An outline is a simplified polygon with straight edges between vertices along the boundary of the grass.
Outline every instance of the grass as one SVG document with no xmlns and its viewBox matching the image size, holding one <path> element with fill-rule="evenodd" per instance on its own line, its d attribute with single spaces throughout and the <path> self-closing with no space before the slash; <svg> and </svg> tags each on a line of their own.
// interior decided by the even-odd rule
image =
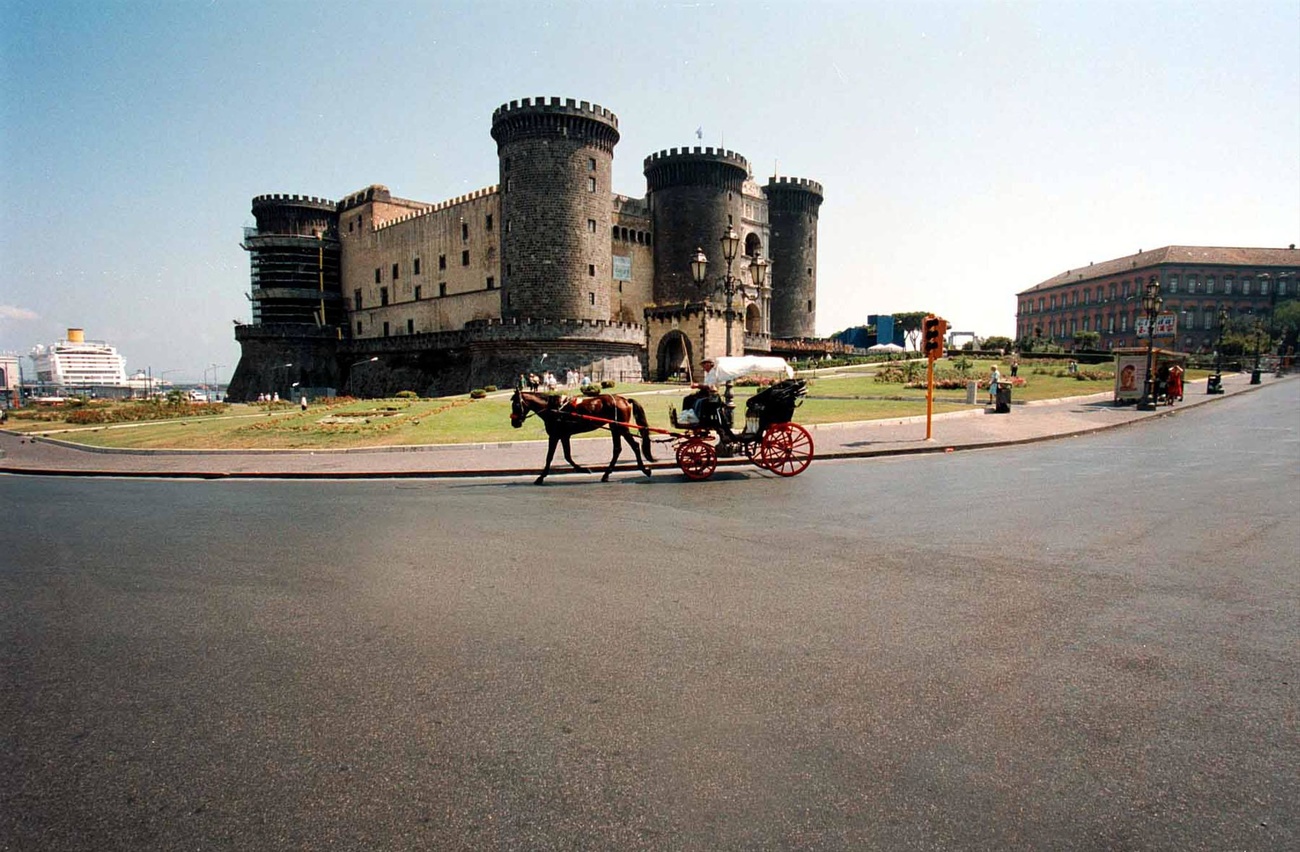
<svg viewBox="0 0 1300 852">
<path fill-rule="evenodd" d="M 544 439 L 544 427 L 532 417 L 518 430 L 509 425 L 509 392 L 499 392 L 477 401 L 467 396 L 413 400 L 345 400 L 333 405 L 315 404 L 305 413 L 294 407 L 271 410 L 262 405 L 231 405 L 227 414 L 148 423 L 73 427 L 61 421 L 35 422 L 12 416 L 6 428 L 99 447 L 153 449 L 329 449 L 459 443 L 489 443 Z M 810 424 L 918 416 L 925 414 L 925 390 L 874 381 L 875 364 L 828 373 L 803 373 L 809 380 L 808 398 L 795 415 L 796 422 Z M 1019 374 L 1027 383 L 1012 392 L 1015 402 L 1083 395 L 1112 390 L 1113 379 L 1081 381 L 1054 368 L 1044 374 L 1022 363 Z M 618 386 L 612 391 L 635 397 L 645 408 L 650 426 L 669 429 L 669 406 L 677 406 L 688 391 L 680 385 L 647 384 Z M 964 390 L 936 390 L 935 414 L 967 408 Z M 969 377 L 986 379 L 991 361 L 973 361 Z M 744 401 L 757 389 L 736 387 L 737 414 L 743 417 Z M 937 364 L 939 372 L 952 370 L 949 358 Z M 1196 371 L 1190 371 L 1186 382 L 1204 377 Z M 976 403 L 984 403 L 988 391 L 981 389 Z M 1003 362 L 998 369 L 1009 377 L 1009 366 Z"/>
</svg>

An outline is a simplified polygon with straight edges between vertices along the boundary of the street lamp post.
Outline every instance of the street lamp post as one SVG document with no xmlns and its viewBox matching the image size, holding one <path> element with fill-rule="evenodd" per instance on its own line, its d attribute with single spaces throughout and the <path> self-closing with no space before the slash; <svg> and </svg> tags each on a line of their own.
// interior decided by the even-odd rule
<svg viewBox="0 0 1300 852">
<path fill-rule="evenodd" d="M 1158 277 L 1153 275 L 1149 280 L 1143 298 L 1143 305 L 1147 319 L 1147 327 L 1148 345 L 1146 373 L 1142 397 L 1138 405 L 1139 410 L 1156 410 L 1154 351 L 1154 337 L 1156 320 L 1163 302 L 1160 296 L 1160 288 Z"/>
<path fill-rule="evenodd" d="M 1224 305 L 1220 303 L 1217 314 L 1218 324 L 1218 336 L 1216 345 L 1215 373 L 1210 379 L 1207 386 L 1207 394 L 1223 394 L 1221 374 L 1222 360 L 1222 344 L 1228 313 Z"/>
<path fill-rule="evenodd" d="M 378 355 L 370 358 L 355 362 L 349 366 L 348 381 L 348 390 L 349 396 L 353 396 L 353 371 L 358 367 L 367 364 L 379 361 Z"/>
<path fill-rule="evenodd" d="M 1261 353 L 1261 336 L 1263 332 L 1263 325 L 1261 320 L 1256 319 L 1254 331 L 1255 343 L 1254 364 L 1250 380 L 1250 385 L 1256 385 L 1261 384 L 1260 357 Z"/>
<path fill-rule="evenodd" d="M 732 227 L 728 227 L 720 242 L 726 265 L 725 275 L 714 284 L 715 288 L 721 289 L 725 297 L 725 356 L 732 356 L 733 314 L 733 301 L 738 290 L 744 294 L 744 283 L 732 275 L 733 263 L 739 251 L 741 239 Z M 701 248 L 698 248 L 691 262 L 692 278 L 698 286 L 706 286 L 708 261 Z M 754 258 L 749 267 L 752 281 L 755 288 L 760 291 L 765 283 L 768 264 L 756 250 Z M 725 383 L 724 398 L 730 412 L 733 396 L 732 380 L 728 379 Z"/>
<path fill-rule="evenodd" d="M 278 388 L 274 386 L 278 383 L 274 375 L 274 371 L 293 369 L 294 364 L 290 362 L 275 367 L 273 373 L 273 378 L 272 382 L 273 386 L 273 390 L 278 397 Z M 291 393 L 287 392 L 292 388 L 287 388 L 286 399 L 291 397 Z M 288 375 L 286 372 L 286 380 Z"/>
</svg>

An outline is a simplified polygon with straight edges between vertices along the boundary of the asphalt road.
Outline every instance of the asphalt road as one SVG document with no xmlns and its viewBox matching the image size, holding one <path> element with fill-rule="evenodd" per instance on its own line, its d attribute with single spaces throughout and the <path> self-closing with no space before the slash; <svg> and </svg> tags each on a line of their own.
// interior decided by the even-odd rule
<svg viewBox="0 0 1300 852">
<path fill-rule="evenodd" d="M 158 481 L 0 477 L 0 850 L 258 849 L 833 849 L 1284 850 L 1300 846 L 1300 576 L 1300 383 L 1291 381 L 1133 427 L 1066 441 L 947 455 L 823 463 L 788 481 L 750 469 L 725 469 L 703 484 L 665 473 L 600 483 L 584 478 L 396 482 Z"/>
</svg>

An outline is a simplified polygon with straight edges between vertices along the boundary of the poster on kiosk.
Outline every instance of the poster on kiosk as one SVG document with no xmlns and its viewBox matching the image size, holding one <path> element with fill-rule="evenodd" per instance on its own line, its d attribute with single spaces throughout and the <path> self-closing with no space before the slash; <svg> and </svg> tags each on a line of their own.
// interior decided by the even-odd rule
<svg viewBox="0 0 1300 852">
<path fill-rule="evenodd" d="M 1147 358 L 1145 354 L 1128 354 L 1116 356 L 1116 362 L 1114 398 L 1116 402 L 1137 401 L 1141 398 L 1146 378 Z"/>
</svg>

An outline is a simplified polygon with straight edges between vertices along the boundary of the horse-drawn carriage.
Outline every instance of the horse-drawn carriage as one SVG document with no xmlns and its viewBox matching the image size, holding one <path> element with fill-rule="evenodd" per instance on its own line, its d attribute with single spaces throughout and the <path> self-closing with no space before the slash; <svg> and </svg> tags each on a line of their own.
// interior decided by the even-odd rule
<svg viewBox="0 0 1300 852">
<path fill-rule="evenodd" d="M 545 468 L 536 481 L 540 485 L 548 474 L 557 444 L 563 448 L 565 459 L 575 470 L 586 471 L 571 458 L 569 439 L 575 434 L 606 428 L 613 434 L 613 454 L 601 481 L 607 480 L 615 467 L 624 440 L 633 451 L 639 469 L 649 477 L 650 472 L 642 460 L 652 461 L 649 433 L 663 434 L 673 443 L 678 465 L 688 479 L 705 480 L 716 470 L 718 458 L 743 454 L 758 466 L 784 477 L 795 476 L 807 468 L 813 457 L 813 439 L 806 429 L 790 420 L 806 394 L 806 382 L 796 378 L 784 359 L 761 357 L 718 358 L 710 378 L 719 383 L 759 373 L 777 372 L 785 377 L 748 398 L 744 428 L 736 433 L 732 407 L 709 385 L 687 398 L 680 416 L 676 408 L 669 409 L 674 432 L 649 426 L 643 408 L 636 400 L 612 394 L 575 398 L 529 393 L 518 387 L 512 398 L 511 423 L 518 429 L 528 416 L 537 415 L 546 425 L 549 442 Z M 631 435 L 640 432 L 640 447 Z"/>
<path fill-rule="evenodd" d="M 711 376 L 718 383 L 761 373 L 777 373 L 785 376 L 747 399 L 744 429 L 734 432 L 734 410 L 715 390 L 692 401 L 692 408 L 679 414 L 675 408 L 670 409 L 671 424 L 683 434 L 676 435 L 675 450 L 679 467 L 689 479 L 706 480 L 716 469 L 718 458 L 743 454 L 757 465 L 783 476 L 794 476 L 806 469 L 813 457 L 813 439 L 806 429 L 792 421 L 795 408 L 801 405 L 806 393 L 806 381 L 794 378 L 793 370 L 781 358 L 751 357 L 718 358 Z"/>
</svg>

